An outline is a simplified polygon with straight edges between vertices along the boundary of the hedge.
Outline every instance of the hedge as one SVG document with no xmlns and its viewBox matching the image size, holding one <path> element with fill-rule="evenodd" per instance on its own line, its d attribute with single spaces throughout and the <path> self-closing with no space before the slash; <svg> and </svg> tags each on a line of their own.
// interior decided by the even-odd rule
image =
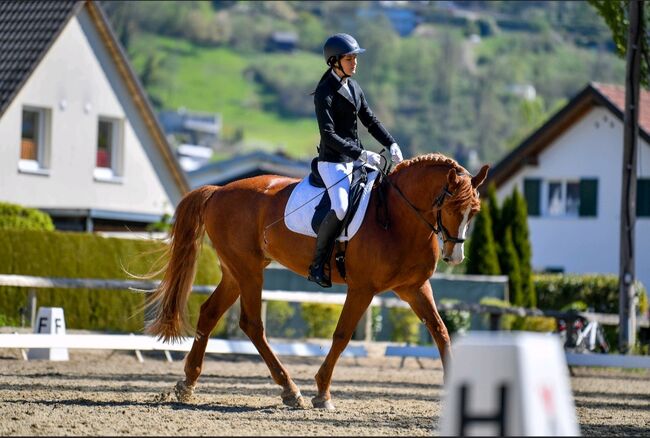
<svg viewBox="0 0 650 438">
<path fill-rule="evenodd" d="M 0 230 L 19 229 L 44 230 L 53 231 L 54 226 L 50 216 L 42 211 L 36 209 L 24 207 L 15 204 L 0 202 Z"/>
<path fill-rule="evenodd" d="M 619 314 L 619 279 L 617 275 L 590 274 L 585 275 L 551 274 L 540 274 L 534 276 L 535 287 L 537 292 L 538 308 L 559 310 L 577 302 L 585 302 L 593 312 L 613 314 Z M 638 301 L 637 310 L 643 314 L 648 311 L 648 302 L 647 291 L 641 283 L 637 282 Z"/>
<path fill-rule="evenodd" d="M 149 272 L 166 246 L 161 242 L 131 239 L 104 238 L 94 234 L 51 231 L 13 230 L 0 230 L 0 273 L 53 277 L 108 279 L 130 279 L 122 268 L 139 275 Z M 67 328 L 122 332 L 141 332 L 144 326 L 144 316 L 141 310 L 144 300 L 144 295 L 130 291 L 75 289 L 58 289 L 37 289 L 38 306 L 64 307 Z M 7 325 L 20 325 L 20 307 L 27 307 L 27 288 L 0 287 L 0 312 Z M 216 253 L 209 245 L 204 245 L 199 260 L 195 284 L 217 284 L 221 278 Z M 201 304 L 208 296 L 192 294 L 189 301 L 190 322 L 195 326 Z M 224 328 L 222 323 L 216 330 Z"/>
</svg>

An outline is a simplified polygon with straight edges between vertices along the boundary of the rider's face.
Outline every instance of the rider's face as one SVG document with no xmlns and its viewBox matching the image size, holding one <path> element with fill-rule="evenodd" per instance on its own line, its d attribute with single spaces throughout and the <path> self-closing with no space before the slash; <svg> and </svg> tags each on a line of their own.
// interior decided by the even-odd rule
<svg viewBox="0 0 650 438">
<path fill-rule="evenodd" d="M 341 66 L 347 75 L 352 76 L 356 73 L 357 59 L 357 54 L 350 54 L 342 57 L 340 61 Z"/>
</svg>

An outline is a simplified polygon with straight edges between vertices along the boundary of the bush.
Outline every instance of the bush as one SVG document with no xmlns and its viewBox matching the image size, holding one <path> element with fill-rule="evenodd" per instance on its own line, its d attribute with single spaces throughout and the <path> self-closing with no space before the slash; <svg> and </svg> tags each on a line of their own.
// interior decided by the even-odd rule
<svg viewBox="0 0 650 438">
<path fill-rule="evenodd" d="M 556 321 L 554 317 L 534 316 L 528 316 L 522 317 L 511 314 L 502 314 L 500 321 L 500 325 L 499 329 L 508 331 L 513 330 L 521 331 L 544 332 L 556 332 Z M 483 305 L 499 307 L 503 308 L 513 306 L 507 301 L 502 300 L 495 298 L 490 297 L 484 298 L 479 303 Z M 489 315 L 485 315 L 485 324 L 488 324 Z"/>
<path fill-rule="evenodd" d="M 51 277 L 108 279 L 131 279 L 123 270 L 122 265 L 127 271 L 137 274 L 148 273 L 165 248 L 165 243 L 130 239 L 104 238 L 93 234 L 81 233 L 22 230 L 0 230 L 0 272 L 6 274 L 16 274 Z M 38 306 L 65 308 L 66 324 L 68 328 L 125 332 L 140 332 L 144 325 L 144 316 L 141 310 L 145 295 L 129 291 L 77 289 L 37 289 Z M 1 287 L 0 314 L 4 314 L 9 322 L 20 320 L 20 308 L 26 305 L 28 292 L 27 288 Z M 217 284 L 220 279 L 220 273 L 215 252 L 205 244 L 199 258 L 195 284 Z M 193 294 L 189 301 L 190 322 L 195 326 L 200 306 L 208 296 Z"/>
<path fill-rule="evenodd" d="M 618 276 L 614 275 L 590 274 L 584 275 L 540 274 L 534 276 L 535 288 L 537 292 L 539 308 L 546 309 L 561 309 L 577 301 L 581 301 L 587 304 L 594 312 L 601 313 L 617 314 L 619 310 Z M 638 303 L 636 310 L 644 314 L 648 311 L 648 301 L 646 289 L 641 283 L 637 283 Z"/>
<path fill-rule="evenodd" d="M 8 203 L 0 202 L 0 230 L 20 229 L 35 230 L 45 230 L 50 231 L 54 230 L 54 226 L 50 216 L 39 210 Z"/>
<path fill-rule="evenodd" d="M 389 309 L 388 316 L 392 329 L 390 336 L 390 340 L 396 342 L 404 342 L 412 344 L 417 344 L 419 340 L 420 320 L 410 308 L 393 307 Z"/>
<path fill-rule="evenodd" d="M 317 338 L 332 338 L 340 315 L 343 307 L 342 305 L 334 304 L 301 303 L 301 311 L 303 319 L 307 326 L 306 337 Z"/>
<path fill-rule="evenodd" d="M 440 310 L 440 314 L 450 335 L 457 333 L 464 333 L 470 328 L 471 320 L 471 315 L 469 311 L 463 310 Z M 448 299 L 442 299 L 440 303 L 453 304 L 458 303 L 460 300 Z"/>
<path fill-rule="evenodd" d="M 277 301 L 270 301 L 267 303 L 266 324 L 266 331 L 269 336 L 276 336 L 289 338 L 295 335 L 295 329 L 290 326 L 290 321 L 295 313 L 295 309 L 289 302 Z"/>
</svg>

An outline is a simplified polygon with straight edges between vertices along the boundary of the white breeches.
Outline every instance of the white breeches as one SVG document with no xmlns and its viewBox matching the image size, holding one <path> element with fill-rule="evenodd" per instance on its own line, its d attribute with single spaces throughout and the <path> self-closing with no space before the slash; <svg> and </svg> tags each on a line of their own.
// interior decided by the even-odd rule
<svg viewBox="0 0 650 438">
<path fill-rule="evenodd" d="M 349 191 L 351 183 L 353 166 L 354 162 L 344 163 L 323 162 L 319 161 L 317 164 L 320 175 L 328 190 L 331 202 L 331 207 L 339 220 L 343 219 L 347 211 L 349 204 Z"/>
</svg>

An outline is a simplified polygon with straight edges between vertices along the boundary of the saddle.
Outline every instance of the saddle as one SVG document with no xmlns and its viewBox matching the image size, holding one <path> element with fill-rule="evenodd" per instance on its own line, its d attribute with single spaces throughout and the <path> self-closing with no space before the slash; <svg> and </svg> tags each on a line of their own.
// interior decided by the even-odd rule
<svg viewBox="0 0 650 438">
<path fill-rule="evenodd" d="M 348 236 L 348 227 L 351 221 L 359 207 L 365 187 L 368 182 L 368 169 L 364 166 L 359 166 L 354 168 L 349 193 L 349 206 L 345 216 L 342 221 L 341 228 L 342 232 L 340 234 Z M 321 223 L 325 216 L 331 209 L 331 200 L 328 192 L 326 190 L 315 210 L 311 223 L 312 228 L 317 234 Z M 316 188 L 325 189 L 326 187 L 318 171 L 317 165 L 318 159 L 314 158 L 311 163 L 311 172 L 309 175 L 309 183 Z"/>
</svg>

